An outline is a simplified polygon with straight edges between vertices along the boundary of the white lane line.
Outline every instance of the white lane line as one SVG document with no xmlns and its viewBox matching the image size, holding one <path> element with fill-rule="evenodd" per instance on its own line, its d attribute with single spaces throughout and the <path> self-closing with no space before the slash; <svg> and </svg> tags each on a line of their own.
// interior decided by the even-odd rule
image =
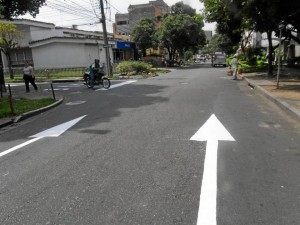
<svg viewBox="0 0 300 225">
<path fill-rule="evenodd" d="M 111 85 L 109 89 L 102 88 L 100 89 L 94 90 L 97 91 L 105 91 L 115 88 L 125 85 L 130 84 L 138 81 L 136 80 L 130 80 L 132 81 L 128 81 L 112 85 Z"/>
<path fill-rule="evenodd" d="M 32 143 L 39 140 L 40 139 L 44 137 L 37 137 L 35 138 L 30 140 L 14 147 L 9 149 L 5 151 L 0 153 L 0 157 L 1 157 L 14 151 L 19 149 Z"/>
</svg>

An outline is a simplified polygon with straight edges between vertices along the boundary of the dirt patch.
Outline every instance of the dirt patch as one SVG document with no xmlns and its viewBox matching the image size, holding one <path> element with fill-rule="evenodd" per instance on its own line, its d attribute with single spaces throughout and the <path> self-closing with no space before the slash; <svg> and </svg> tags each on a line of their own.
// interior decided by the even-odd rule
<svg viewBox="0 0 300 225">
<path fill-rule="evenodd" d="M 282 75 L 280 74 L 279 84 L 279 88 L 277 90 L 277 80 L 276 73 L 274 71 L 274 76 L 270 78 L 265 72 L 259 73 L 258 72 L 254 73 L 248 73 L 243 75 L 252 81 L 255 86 L 257 85 L 263 88 L 270 93 L 283 101 L 288 103 L 292 107 L 300 110 L 300 70 L 298 69 L 285 68 Z"/>
<path fill-rule="evenodd" d="M 278 90 L 276 84 L 272 85 L 268 85 L 260 86 L 263 88 L 267 90 L 267 91 L 290 104 L 291 106 L 295 108 L 300 109 L 300 82 L 283 82 L 279 84 L 279 88 Z"/>
<path fill-rule="evenodd" d="M 276 95 L 281 98 L 291 99 L 294 100 L 299 100 L 300 102 L 300 82 L 281 82 L 280 81 L 279 86 L 278 90 L 276 84 L 263 86 L 262 87 L 267 90 L 271 93 Z"/>
</svg>

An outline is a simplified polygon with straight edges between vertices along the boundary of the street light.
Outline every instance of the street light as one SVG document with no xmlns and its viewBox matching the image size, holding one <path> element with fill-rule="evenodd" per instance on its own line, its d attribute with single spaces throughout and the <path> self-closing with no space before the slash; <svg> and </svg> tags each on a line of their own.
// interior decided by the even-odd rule
<svg viewBox="0 0 300 225">
<path fill-rule="evenodd" d="M 279 44 L 278 59 L 278 64 L 277 79 L 277 89 L 279 89 L 279 81 L 280 71 L 281 55 L 281 43 L 282 33 L 282 29 L 286 26 L 282 23 L 280 23 L 279 26 L 279 32 L 280 30 L 279 39 Z"/>
</svg>

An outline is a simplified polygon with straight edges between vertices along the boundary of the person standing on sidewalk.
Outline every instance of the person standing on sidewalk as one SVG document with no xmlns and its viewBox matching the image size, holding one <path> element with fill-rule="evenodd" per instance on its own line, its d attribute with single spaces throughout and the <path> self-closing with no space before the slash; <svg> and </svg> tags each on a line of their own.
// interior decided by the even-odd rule
<svg viewBox="0 0 300 225">
<path fill-rule="evenodd" d="M 36 92 L 37 90 L 38 89 L 36 84 L 35 83 L 35 78 L 33 72 L 33 67 L 29 65 L 27 61 L 26 60 L 25 65 L 23 69 L 23 78 L 25 83 L 26 91 L 26 92 L 30 92 L 29 86 L 29 82 L 34 88 Z"/>
<path fill-rule="evenodd" d="M 237 80 L 238 65 L 238 61 L 236 53 L 233 57 L 233 59 L 231 61 L 231 67 L 233 71 L 233 74 L 231 79 L 233 80 Z"/>
</svg>

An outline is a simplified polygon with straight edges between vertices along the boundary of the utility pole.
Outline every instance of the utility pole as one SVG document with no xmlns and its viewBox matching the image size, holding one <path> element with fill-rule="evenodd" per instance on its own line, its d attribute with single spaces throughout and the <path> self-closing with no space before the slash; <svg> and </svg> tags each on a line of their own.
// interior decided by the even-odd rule
<svg viewBox="0 0 300 225">
<path fill-rule="evenodd" d="M 106 24 L 106 20 L 104 11 L 104 7 L 103 0 L 99 0 L 100 2 L 100 6 L 101 14 L 100 23 L 102 23 L 103 31 L 104 41 L 104 45 L 106 56 L 106 60 L 107 70 L 108 76 L 112 75 L 111 63 L 109 49 L 110 47 L 108 43 L 107 33 Z"/>
</svg>

